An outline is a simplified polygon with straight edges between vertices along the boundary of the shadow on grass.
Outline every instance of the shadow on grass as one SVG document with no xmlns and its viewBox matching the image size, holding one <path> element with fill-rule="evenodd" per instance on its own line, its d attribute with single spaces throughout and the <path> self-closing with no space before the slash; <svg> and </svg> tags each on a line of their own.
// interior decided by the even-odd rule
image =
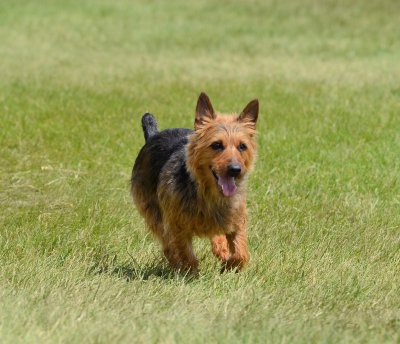
<svg viewBox="0 0 400 344">
<path fill-rule="evenodd" d="M 174 270 L 162 261 L 155 261 L 141 265 L 135 261 L 131 261 L 122 263 L 117 263 L 117 255 L 105 255 L 94 262 L 89 270 L 89 273 L 96 274 L 106 274 L 125 279 L 127 282 L 135 280 L 148 280 L 154 278 L 160 278 L 166 280 L 179 279 L 188 282 L 196 278 L 198 276 L 186 272 Z"/>
</svg>

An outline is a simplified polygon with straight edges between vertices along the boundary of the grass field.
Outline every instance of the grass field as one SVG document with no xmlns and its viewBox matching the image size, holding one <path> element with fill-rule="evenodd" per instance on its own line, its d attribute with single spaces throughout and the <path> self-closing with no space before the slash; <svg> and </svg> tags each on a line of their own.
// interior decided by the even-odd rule
<svg viewBox="0 0 400 344">
<path fill-rule="evenodd" d="M 400 343 L 400 4 L 397 0 L 283 1 L 110 1 L 0 0 L 0 343 L 157 343 Z M 143 142 L 139 119 L 146 110 L 156 114 L 160 127 L 192 127 L 196 100 L 201 90 L 207 91 L 219 111 L 239 111 L 252 98 L 258 97 L 262 108 L 258 125 L 259 160 L 249 182 L 250 238 L 251 265 L 241 274 L 221 274 L 205 239 L 194 243 L 201 262 L 199 279 L 189 279 L 168 270 L 131 201 L 128 186 L 132 164 Z"/>
</svg>

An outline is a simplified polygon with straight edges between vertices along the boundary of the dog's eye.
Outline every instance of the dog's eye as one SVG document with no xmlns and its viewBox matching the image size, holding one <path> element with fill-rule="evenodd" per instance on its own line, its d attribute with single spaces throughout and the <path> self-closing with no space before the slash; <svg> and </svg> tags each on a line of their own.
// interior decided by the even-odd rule
<svg viewBox="0 0 400 344">
<path fill-rule="evenodd" d="M 224 147 L 223 145 L 222 142 L 218 141 L 213 143 L 212 142 L 211 147 L 212 149 L 217 151 L 221 151 L 225 148 Z"/>
<path fill-rule="evenodd" d="M 244 143 L 240 143 L 238 147 L 238 150 L 241 152 L 246 150 L 247 148 L 247 147 Z"/>
</svg>

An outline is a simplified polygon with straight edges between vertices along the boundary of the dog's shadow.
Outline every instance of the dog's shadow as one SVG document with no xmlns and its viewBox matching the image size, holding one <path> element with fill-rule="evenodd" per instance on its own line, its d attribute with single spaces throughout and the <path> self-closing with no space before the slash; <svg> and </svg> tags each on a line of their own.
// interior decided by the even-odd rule
<svg viewBox="0 0 400 344">
<path fill-rule="evenodd" d="M 148 280 L 154 278 L 171 279 L 176 278 L 177 272 L 166 266 L 162 263 L 157 264 L 148 264 L 141 267 L 134 266 L 129 264 L 124 264 L 116 266 L 112 271 L 111 274 L 125 279 L 129 282 L 133 280 Z"/>
<path fill-rule="evenodd" d="M 128 282 L 136 280 L 139 281 L 143 281 L 150 280 L 154 278 L 160 278 L 165 280 L 178 279 L 189 282 L 198 276 L 189 273 L 175 270 L 168 266 L 165 261 L 157 260 L 144 264 L 140 264 L 134 261 L 130 261 L 122 263 L 117 263 L 117 259 L 116 255 L 112 256 L 107 255 L 92 263 L 93 264 L 89 270 L 90 273 L 97 274 L 106 274 L 124 279 Z"/>
</svg>

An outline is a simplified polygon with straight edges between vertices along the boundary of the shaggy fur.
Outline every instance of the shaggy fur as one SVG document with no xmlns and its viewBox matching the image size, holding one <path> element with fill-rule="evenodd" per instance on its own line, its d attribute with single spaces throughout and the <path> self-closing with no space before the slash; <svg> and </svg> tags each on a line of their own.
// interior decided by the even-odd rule
<svg viewBox="0 0 400 344">
<path fill-rule="evenodd" d="M 142 118 L 142 125 L 146 142 L 138 155 L 133 168 L 131 182 L 131 190 L 135 204 L 152 232 L 161 243 L 164 255 L 173 268 L 198 272 L 198 262 L 192 248 L 192 239 L 194 235 L 208 237 L 211 241 L 213 254 L 221 260 L 223 269 L 242 269 L 249 259 L 246 230 L 247 215 L 246 206 L 246 178 L 254 163 L 256 145 L 254 139 L 259 106 L 257 100 L 251 101 L 239 115 L 222 115 L 215 112 L 207 95 L 203 93 L 199 97 L 196 109 L 195 130 L 178 128 L 158 131 L 155 118 L 147 112 Z"/>
</svg>

